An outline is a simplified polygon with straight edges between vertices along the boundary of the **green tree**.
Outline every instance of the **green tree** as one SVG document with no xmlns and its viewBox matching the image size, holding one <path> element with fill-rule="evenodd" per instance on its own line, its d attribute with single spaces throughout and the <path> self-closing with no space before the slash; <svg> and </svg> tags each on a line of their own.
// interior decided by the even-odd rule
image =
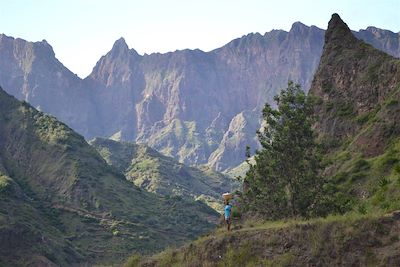
<svg viewBox="0 0 400 267">
<path fill-rule="evenodd" d="M 255 155 L 255 163 L 251 164 L 244 180 L 244 194 L 245 206 L 249 209 L 270 218 L 307 217 L 314 215 L 318 208 L 323 186 L 323 180 L 319 177 L 320 168 L 320 159 L 318 155 L 318 148 L 312 128 L 313 120 L 313 101 L 301 90 L 300 86 L 289 81 L 286 89 L 282 90 L 280 94 L 274 98 L 278 109 L 273 108 L 267 103 L 263 110 L 263 118 L 266 126 L 257 133 L 262 147 Z"/>
</svg>

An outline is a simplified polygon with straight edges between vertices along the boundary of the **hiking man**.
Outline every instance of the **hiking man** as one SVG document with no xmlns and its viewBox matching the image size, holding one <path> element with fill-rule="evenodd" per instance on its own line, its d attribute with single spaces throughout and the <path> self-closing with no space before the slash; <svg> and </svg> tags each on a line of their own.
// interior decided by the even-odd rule
<svg viewBox="0 0 400 267">
<path fill-rule="evenodd" d="M 231 215 L 232 205 L 230 205 L 229 200 L 227 200 L 225 201 L 225 205 L 224 212 L 225 222 L 227 226 L 227 230 L 230 231 L 231 221 Z"/>
</svg>

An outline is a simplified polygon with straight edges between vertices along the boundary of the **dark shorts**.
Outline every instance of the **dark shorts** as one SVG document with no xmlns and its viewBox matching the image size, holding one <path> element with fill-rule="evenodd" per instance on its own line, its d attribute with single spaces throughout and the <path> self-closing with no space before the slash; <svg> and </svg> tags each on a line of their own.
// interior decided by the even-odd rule
<svg viewBox="0 0 400 267">
<path fill-rule="evenodd" d="M 228 223 L 232 222 L 231 221 L 231 219 L 229 218 L 225 218 L 225 222 Z"/>
</svg>

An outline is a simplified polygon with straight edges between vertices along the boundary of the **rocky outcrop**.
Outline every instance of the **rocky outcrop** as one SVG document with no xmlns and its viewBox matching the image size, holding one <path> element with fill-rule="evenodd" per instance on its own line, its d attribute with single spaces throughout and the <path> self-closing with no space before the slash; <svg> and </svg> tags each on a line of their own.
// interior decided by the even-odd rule
<svg viewBox="0 0 400 267">
<path fill-rule="evenodd" d="M 340 212 L 351 210 L 367 213 L 379 209 L 386 211 L 397 209 L 400 192 L 398 188 L 398 179 L 400 172 L 400 94 L 400 60 L 388 55 L 357 39 L 338 15 L 334 13 L 325 36 L 324 51 L 309 93 L 316 98 L 315 112 L 318 117 L 314 127 L 324 148 L 324 169 L 323 173 L 329 183 L 331 194 L 335 196 L 335 204 Z"/>
<path fill-rule="evenodd" d="M 154 148 L 187 164 L 208 164 L 219 170 L 226 170 L 244 161 L 245 144 L 257 148 L 254 129 L 258 128 L 259 115 L 265 102 L 272 103 L 272 99 L 287 83 L 289 79 L 301 84 L 305 90 L 309 88 L 322 51 L 324 31 L 314 26 L 309 27 L 297 21 L 289 31 L 275 30 L 263 34 L 250 34 L 234 40 L 222 47 L 209 52 L 197 50 L 184 50 L 162 54 L 140 55 L 134 50 L 129 48 L 123 38 L 116 41 L 110 52 L 101 58 L 87 78 L 81 80 L 65 68 L 54 56 L 54 52 L 46 42 L 31 43 L 1 35 L 0 40 L 0 82 L 10 93 L 55 116 L 89 139 L 97 136 L 110 137 L 122 140 L 148 143 Z M 398 34 L 370 27 L 357 33 L 358 37 L 396 56 L 399 50 Z M 243 112 L 251 112 L 252 131 L 235 129 L 235 137 L 231 139 L 232 131 L 231 126 Z"/>
<path fill-rule="evenodd" d="M 319 117 L 316 127 L 322 138 L 339 143 L 352 139 L 357 135 L 356 144 L 364 142 L 370 148 L 364 151 L 370 156 L 375 156 L 382 153 L 389 136 L 381 136 L 377 138 L 361 141 L 362 138 L 366 133 L 360 135 L 360 130 L 364 128 L 366 123 L 376 115 L 383 118 L 373 124 L 374 132 L 370 128 L 369 133 L 385 132 L 379 122 L 384 120 L 393 125 L 393 132 L 388 134 L 394 134 L 400 131 L 396 125 L 396 114 L 387 110 L 387 101 L 396 101 L 400 84 L 400 60 L 394 58 L 357 39 L 337 14 L 333 15 L 326 33 L 324 50 L 319 67 L 314 78 L 310 93 L 321 100 L 316 110 Z M 394 108 L 398 105 L 393 102 L 390 108 Z"/>
</svg>

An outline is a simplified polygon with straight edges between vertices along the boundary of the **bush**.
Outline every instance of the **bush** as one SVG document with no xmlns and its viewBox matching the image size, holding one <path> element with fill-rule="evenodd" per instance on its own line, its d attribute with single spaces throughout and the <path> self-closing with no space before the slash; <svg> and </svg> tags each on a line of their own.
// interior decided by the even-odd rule
<svg viewBox="0 0 400 267">
<path fill-rule="evenodd" d="M 130 256 L 127 261 L 123 264 L 123 267 L 135 267 L 139 266 L 139 264 L 141 260 L 141 256 L 137 254 L 133 254 L 135 255 Z"/>
</svg>

